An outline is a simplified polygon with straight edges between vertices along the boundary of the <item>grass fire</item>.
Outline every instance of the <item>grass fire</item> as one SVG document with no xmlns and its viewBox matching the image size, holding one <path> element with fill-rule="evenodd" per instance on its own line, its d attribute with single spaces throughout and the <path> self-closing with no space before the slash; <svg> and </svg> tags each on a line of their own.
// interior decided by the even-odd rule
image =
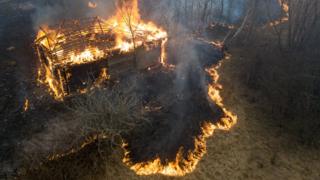
<svg viewBox="0 0 320 180">
<path fill-rule="evenodd" d="M 128 179 L 317 179 L 320 175 L 319 133 L 320 67 L 319 57 L 320 5 L 317 0 L 270 0 L 266 1 L 250 0 L 82 0 L 75 1 L 60 0 L 0 0 L 0 66 L 0 127 L 0 179 L 45 180 L 75 179 L 79 180 Z"/>
</svg>

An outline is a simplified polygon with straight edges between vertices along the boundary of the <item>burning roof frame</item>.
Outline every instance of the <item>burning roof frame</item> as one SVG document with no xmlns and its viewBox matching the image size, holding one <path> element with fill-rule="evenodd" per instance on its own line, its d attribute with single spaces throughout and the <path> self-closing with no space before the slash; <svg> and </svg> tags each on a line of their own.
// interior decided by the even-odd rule
<svg viewBox="0 0 320 180">
<path fill-rule="evenodd" d="M 148 35 L 148 32 L 137 33 L 136 39 L 141 39 L 142 43 L 140 44 L 131 51 L 124 52 L 119 48 L 114 49 L 115 44 L 115 34 L 112 33 L 114 27 L 112 25 L 104 23 L 102 19 L 98 17 L 90 18 L 72 20 L 63 20 L 60 24 L 53 26 L 56 33 L 49 32 L 40 26 L 40 30 L 44 35 L 35 40 L 34 44 L 40 63 L 38 74 L 38 81 L 42 83 L 44 82 L 48 84 L 56 100 L 63 100 L 64 97 L 70 95 L 71 91 L 68 86 L 68 79 L 70 75 L 67 71 L 72 67 L 96 62 L 100 63 L 100 70 L 101 72 L 97 81 L 102 81 L 102 78 L 106 79 L 110 79 L 107 72 L 110 67 L 110 60 L 114 57 L 122 57 L 123 61 L 128 61 L 133 60 L 136 66 L 136 51 L 147 50 L 153 49 L 159 47 L 161 52 L 162 44 L 166 40 L 162 38 L 148 43 L 147 38 L 143 37 Z M 77 63 L 68 60 L 68 56 L 64 56 L 63 54 L 68 54 L 74 52 L 80 53 L 89 48 L 102 49 L 103 55 L 98 57 L 94 57 L 90 60 Z M 40 43 L 45 39 L 49 46 L 47 47 Z M 51 80 L 43 78 L 48 72 Z M 54 33 L 54 38 L 50 37 Z M 159 64 L 161 64 L 161 60 L 159 58 Z M 132 58 L 123 58 L 126 56 Z M 118 60 L 120 64 L 122 62 Z M 80 90 L 81 93 L 84 90 Z M 68 40 L 62 38 L 67 38 Z"/>
</svg>

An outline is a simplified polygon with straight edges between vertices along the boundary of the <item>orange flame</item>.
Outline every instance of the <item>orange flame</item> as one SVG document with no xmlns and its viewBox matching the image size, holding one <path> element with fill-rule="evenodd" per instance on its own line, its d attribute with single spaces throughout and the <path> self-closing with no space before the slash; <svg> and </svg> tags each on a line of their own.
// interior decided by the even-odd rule
<svg viewBox="0 0 320 180">
<path fill-rule="evenodd" d="M 26 98 L 24 103 L 23 110 L 25 112 L 29 110 L 29 100 L 30 99 Z"/>
<path fill-rule="evenodd" d="M 125 152 L 123 162 L 129 166 L 131 170 L 135 171 L 139 175 L 145 175 L 160 174 L 170 176 L 183 176 L 194 171 L 197 165 L 202 158 L 206 152 L 206 139 L 212 136 L 215 130 L 219 130 L 228 131 L 236 124 L 237 120 L 237 116 L 232 113 L 226 109 L 223 103 L 223 100 L 220 94 L 222 87 L 218 82 L 220 77 L 218 73 L 221 63 L 206 70 L 211 77 L 214 82 L 208 86 L 208 97 L 224 111 L 224 115 L 218 123 L 214 124 L 209 121 L 204 122 L 202 126 L 202 132 L 199 136 L 194 138 L 194 150 L 188 152 L 187 157 L 183 157 L 183 150 L 181 147 L 174 161 L 163 164 L 159 158 L 146 162 L 139 163 L 135 164 L 131 163 L 129 155 L 130 153 L 126 148 L 128 144 L 123 143 L 123 148 Z M 230 57 L 228 54 L 225 59 L 229 59 Z"/>
<path fill-rule="evenodd" d="M 93 9 L 97 7 L 97 3 L 89 1 L 88 3 L 88 7 L 90 8 L 94 8 Z"/>
<path fill-rule="evenodd" d="M 127 52 L 133 50 L 138 46 L 142 45 L 145 40 L 150 41 L 148 42 L 167 38 L 167 32 L 162 29 L 157 27 L 154 23 L 150 22 L 143 22 L 141 19 L 138 6 L 138 0 L 125 0 L 118 3 L 116 15 L 105 21 L 104 20 L 104 25 L 110 25 L 114 26 L 113 31 L 116 35 L 116 44 L 115 48 L 120 48 L 122 51 Z"/>
<path fill-rule="evenodd" d="M 67 43 L 68 39 L 64 33 L 59 30 L 50 29 L 47 25 L 43 25 L 38 32 L 36 40 L 36 44 L 40 45 L 50 51 L 58 50 L 54 52 L 53 57 L 49 56 L 46 57 L 49 63 L 40 67 L 39 77 L 42 75 L 44 78 L 38 78 L 39 82 L 47 84 L 47 85 L 54 96 L 56 100 L 62 100 L 64 96 L 62 83 L 53 75 L 54 65 L 53 58 L 59 59 L 58 60 L 59 65 L 69 64 L 68 65 L 82 64 L 95 61 L 103 58 L 107 56 L 114 50 L 120 50 L 120 52 L 124 53 L 132 51 L 148 42 L 158 41 L 162 41 L 161 45 L 162 49 L 160 62 L 165 65 L 166 50 L 165 47 L 167 40 L 167 32 L 157 26 L 151 22 L 143 22 L 140 17 L 137 0 L 123 0 L 117 2 L 117 10 L 116 15 L 106 20 L 100 19 L 101 21 L 94 24 L 92 29 L 88 28 L 79 31 L 82 36 L 89 36 L 93 33 L 98 33 L 99 29 L 105 29 L 110 31 L 110 33 L 115 35 L 115 43 L 113 47 L 108 47 L 107 49 L 103 49 L 93 46 L 84 47 L 84 50 L 77 50 L 65 52 L 61 45 Z M 90 1 L 88 5 L 90 8 L 97 5 Z M 93 35 L 89 40 L 95 40 Z M 40 52 L 38 52 L 38 56 L 41 57 Z"/>
<path fill-rule="evenodd" d="M 63 88 L 61 86 L 63 85 L 53 77 L 52 72 L 49 68 L 50 67 L 45 67 L 45 81 L 44 81 L 49 87 L 56 100 L 62 101 L 63 99 L 64 93 L 62 91 Z"/>
<path fill-rule="evenodd" d="M 280 6 L 285 14 L 285 15 L 277 20 L 273 21 L 268 24 L 271 26 L 276 26 L 286 22 L 289 20 L 289 5 L 287 1 L 285 0 L 278 0 L 278 2 Z"/>
<path fill-rule="evenodd" d="M 288 15 L 289 9 L 289 5 L 287 1 L 285 0 L 278 0 L 278 2 L 284 12 Z"/>
<path fill-rule="evenodd" d="M 111 29 L 116 36 L 116 45 L 109 50 L 119 49 L 123 52 L 128 52 L 133 50 L 137 47 L 142 45 L 145 41 L 149 42 L 154 41 L 165 39 L 167 38 L 167 32 L 162 29 L 158 27 L 152 22 L 143 22 L 140 17 L 137 0 L 133 0 L 131 1 L 122 1 L 118 4 L 117 11 L 116 15 L 112 17 L 107 20 L 102 19 L 103 23 L 101 24 L 98 23 L 94 26 L 99 27 L 108 27 L 105 29 Z M 36 41 L 48 49 L 51 50 L 55 48 L 61 43 L 66 41 L 66 38 L 64 34 L 55 30 L 51 29 L 46 25 L 43 25 L 40 29 L 37 36 Z M 61 51 L 56 53 L 57 56 L 68 56 L 67 61 L 73 63 L 77 64 L 95 60 L 105 55 L 104 51 L 95 47 L 87 47 L 84 51 L 80 52 L 72 52 L 66 55 Z M 86 31 L 81 31 L 81 35 L 86 35 L 90 33 Z"/>
<path fill-rule="evenodd" d="M 70 61 L 74 63 L 75 64 L 82 64 L 87 62 L 91 62 L 95 60 L 96 59 L 104 57 L 105 53 L 97 48 L 93 48 L 89 47 L 83 51 L 77 54 L 74 52 L 69 53 L 68 56 L 70 57 Z"/>
</svg>

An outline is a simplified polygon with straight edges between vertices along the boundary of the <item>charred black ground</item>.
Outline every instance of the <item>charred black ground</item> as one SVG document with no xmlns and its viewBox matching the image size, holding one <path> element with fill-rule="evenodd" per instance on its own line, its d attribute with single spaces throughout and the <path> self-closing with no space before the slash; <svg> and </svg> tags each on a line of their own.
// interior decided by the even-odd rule
<svg viewBox="0 0 320 180">
<path fill-rule="evenodd" d="M 166 72 L 160 71 L 154 73 L 146 74 L 139 82 L 141 87 L 138 91 L 140 92 L 145 104 L 150 110 L 147 116 L 152 122 L 141 128 L 136 128 L 136 130 L 125 138 L 128 144 L 127 148 L 130 153 L 132 163 L 138 163 L 150 161 L 160 157 L 163 163 L 174 161 L 181 147 L 185 157 L 189 151 L 194 150 L 194 142 L 195 138 L 201 135 L 202 131 L 201 127 L 206 120 L 214 124 L 218 122 L 223 115 L 222 109 L 208 100 L 208 83 L 212 83 L 212 79 L 207 76 L 205 72 L 206 65 L 213 65 L 219 61 L 218 56 L 222 57 L 222 52 L 210 44 L 199 41 L 188 41 L 193 47 L 198 49 L 197 57 L 200 61 L 194 64 L 189 64 L 184 67 L 182 75 L 176 71 L 170 71 Z"/>
</svg>

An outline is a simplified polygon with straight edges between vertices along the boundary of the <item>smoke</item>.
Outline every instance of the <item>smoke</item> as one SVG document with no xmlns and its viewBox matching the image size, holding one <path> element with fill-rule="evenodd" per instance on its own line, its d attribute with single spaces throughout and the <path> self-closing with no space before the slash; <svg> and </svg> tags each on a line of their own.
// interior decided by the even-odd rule
<svg viewBox="0 0 320 180">
<path fill-rule="evenodd" d="M 177 0 L 173 1 L 169 0 L 160 0 L 156 1 L 148 0 L 144 0 L 140 3 L 144 5 L 143 9 L 149 13 L 147 17 L 151 17 L 151 19 L 156 19 L 160 21 L 165 21 L 169 19 L 176 23 L 179 23 L 185 26 L 186 28 L 194 30 L 205 27 L 209 23 L 220 21 L 230 23 L 236 23 L 242 19 L 242 17 L 246 12 L 246 6 L 249 0 L 226 0 L 222 1 L 218 0 L 200 0 L 194 1 Z"/>
<path fill-rule="evenodd" d="M 163 27 L 169 34 L 168 52 L 169 56 L 168 57 L 169 63 L 172 63 L 176 65 L 175 74 L 176 72 L 176 78 L 175 83 L 178 94 L 183 94 L 182 91 L 190 91 L 188 86 L 195 85 L 192 78 L 196 77 L 199 85 L 203 87 L 205 86 L 205 74 L 201 65 L 202 63 L 197 50 L 196 46 L 198 42 L 193 36 L 194 32 L 196 31 L 205 29 L 207 25 L 207 20 L 202 21 L 203 14 L 202 11 L 205 7 L 205 3 L 210 1 L 202 0 L 198 1 L 199 5 L 194 4 L 197 1 L 167 0 L 160 0 L 156 1 L 150 0 L 140 0 L 140 13 L 142 14 L 142 18 L 153 21 Z M 213 15 L 213 12 L 206 10 L 205 16 Z M 207 9 L 211 8 L 209 2 L 207 5 Z M 212 11 L 214 11 L 213 7 Z"/>
<path fill-rule="evenodd" d="M 245 8 L 246 0 L 238 0 L 236 1 L 232 0 L 228 0 L 223 8 L 223 12 L 222 15 L 224 19 L 228 22 L 234 23 L 238 22 L 245 13 Z"/>
<path fill-rule="evenodd" d="M 93 3 L 97 6 L 94 8 L 90 8 L 86 15 L 90 17 L 95 16 L 97 16 L 105 18 L 109 17 L 115 14 L 116 7 L 115 2 L 117 1 L 113 0 L 91 0 L 93 1 L 88 1 Z"/>
<path fill-rule="evenodd" d="M 115 10 L 114 0 L 76 0 L 78 1 L 61 0 L 57 1 L 53 0 L 41 1 L 39 0 L 34 2 L 35 12 L 32 16 L 33 24 L 35 30 L 38 30 L 39 26 L 44 25 L 52 25 L 60 23 L 63 19 L 79 19 L 89 17 L 93 17 L 97 16 L 106 18 L 114 14 Z M 97 7 L 89 7 L 89 3 L 95 4 Z"/>
<path fill-rule="evenodd" d="M 246 15 L 248 11 L 255 9 L 257 11 L 255 15 L 257 21 L 261 22 L 265 22 L 271 18 L 277 19 L 281 13 L 281 8 L 279 5 L 278 0 L 254 1 L 252 0 L 173 0 L 156 0 L 158 1 L 150 0 L 141 0 L 141 8 L 146 17 L 162 24 L 166 26 L 173 27 L 177 24 L 181 25 L 188 29 L 193 31 L 197 31 L 206 28 L 208 24 L 215 23 L 215 22 L 237 24 L 241 23 L 243 19 Z"/>
</svg>

